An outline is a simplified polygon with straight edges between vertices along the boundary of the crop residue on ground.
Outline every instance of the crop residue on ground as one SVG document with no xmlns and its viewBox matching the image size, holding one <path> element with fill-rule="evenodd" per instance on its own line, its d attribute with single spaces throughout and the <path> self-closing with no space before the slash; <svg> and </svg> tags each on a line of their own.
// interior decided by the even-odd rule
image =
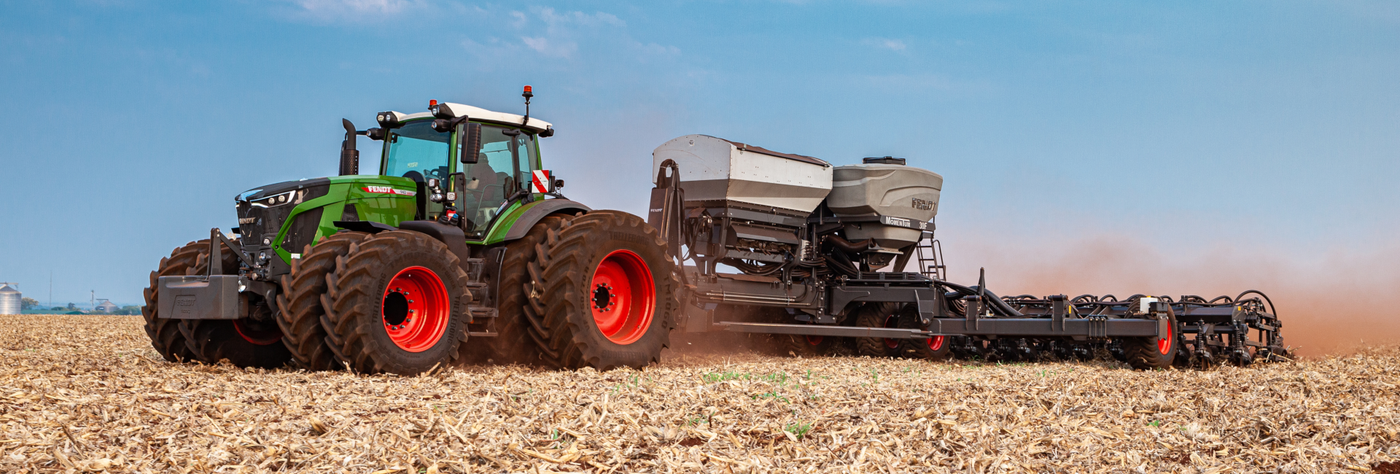
<svg viewBox="0 0 1400 474">
<path fill-rule="evenodd" d="M 138 316 L 0 316 L 0 471 L 216 472 L 323 471 L 403 473 L 528 471 L 655 472 L 659 471 L 770 472 L 1063 472 L 1384 471 L 1400 466 L 1400 349 L 1373 350 L 1341 358 L 1323 358 L 1245 368 L 1225 367 L 1210 370 L 1138 372 L 1107 362 L 998 365 L 848 357 L 800 359 L 753 354 L 671 354 L 665 363 L 642 370 L 568 372 L 509 366 L 452 368 L 414 377 L 253 370 L 164 362 L 150 347 Z"/>
</svg>

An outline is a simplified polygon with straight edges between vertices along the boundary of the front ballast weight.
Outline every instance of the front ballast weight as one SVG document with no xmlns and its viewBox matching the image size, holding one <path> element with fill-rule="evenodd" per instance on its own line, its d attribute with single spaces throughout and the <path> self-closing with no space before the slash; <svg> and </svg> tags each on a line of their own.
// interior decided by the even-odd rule
<svg viewBox="0 0 1400 474">
<path fill-rule="evenodd" d="M 161 318 L 197 320 L 201 319 L 222 320 L 234 320 L 248 316 L 248 305 L 245 297 L 240 297 L 240 292 L 248 286 L 246 277 L 236 274 L 224 274 L 224 248 L 233 249 L 232 253 L 251 268 L 253 263 L 240 251 L 238 244 L 228 239 L 218 229 L 213 228 L 208 241 L 207 252 L 203 253 L 204 272 L 198 274 L 158 276 L 158 290 L 162 297 L 156 314 Z"/>
<path fill-rule="evenodd" d="M 932 234 L 943 177 L 890 157 L 868 158 L 860 165 L 834 167 L 824 161 L 702 135 L 688 135 L 670 141 L 654 151 L 655 182 L 648 220 L 666 238 L 668 249 L 685 264 L 681 277 L 687 284 L 683 327 L 688 332 L 721 331 L 774 334 L 782 341 L 810 341 L 810 345 L 796 344 L 793 353 L 812 355 L 814 346 L 830 346 L 828 338 L 855 338 L 866 341 L 862 352 L 875 353 L 871 339 L 884 339 L 888 351 L 938 359 L 950 353 L 993 360 L 1031 360 L 1046 356 L 1080 358 L 1106 350 L 1120 360 L 1142 369 L 1225 360 L 1241 364 L 1260 359 L 1274 360 L 1286 355 L 1271 306 L 1265 311 L 1263 294 L 1207 300 L 1196 297 L 1169 298 L 1137 295 L 1122 301 L 1109 296 L 1000 297 L 985 288 L 985 274 L 975 287 L 947 282 L 940 247 Z M 911 260 L 918 263 L 918 272 L 902 271 Z M 739 273 L 720 272 L 725 265 Z"/>
</svg>

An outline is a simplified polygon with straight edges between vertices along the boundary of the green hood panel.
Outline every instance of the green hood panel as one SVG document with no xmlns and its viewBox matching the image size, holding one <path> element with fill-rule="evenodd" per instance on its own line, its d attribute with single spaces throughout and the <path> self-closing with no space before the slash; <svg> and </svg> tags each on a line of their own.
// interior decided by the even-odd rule
<svg viewBox="0 0 1400 474">
<path fill-rule="evenodd" d="M 345 220 L 373 221 L 395 226 L 416 217 L 420 192 L 417 183 L 408 178 L 372 175 L 329 176 L 329 190 L 325 195 L 303 202 L 294 208 L 274 240 L 277 244 L 273 248 L 277 255 L 290 264 L 293 254 L 299 256 L 303 249 L 282 248 L 281 243 L 299 216 L 321 208 L 313 243 L 340 230 L 333 222 Z"/>
</svg>

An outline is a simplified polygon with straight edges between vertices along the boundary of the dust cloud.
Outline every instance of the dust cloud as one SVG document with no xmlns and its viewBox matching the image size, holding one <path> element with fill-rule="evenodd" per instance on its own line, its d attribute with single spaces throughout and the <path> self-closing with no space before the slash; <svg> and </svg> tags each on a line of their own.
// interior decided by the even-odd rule
<svg viewBox="0 0 1400 474">
<path fill-rule="evenodd" d="M 1283 324 L 1283 339 L 1301 356 L 1350 353 L 1367 346 L 1400 343 L 1400 310 L 1395 302 L 1400 284 L 1400 244 L 1388 242 L 1368 248 L 1271 248 L 1265 245 L 1232 245 L 1218 244 L 1203 248 L 1167 250 L 1127 233 L 1100 232 L 1084 238 L 1042 238 L 1030 243 L 1003 238 L 960 239 L 955 243 L 944 240 L 951 281 L 976 283 L 978 267 L 986 267 L 988 288 L 1002 295 L 1113 294 L 1122 298 L 1138 293 L 1178 297 L 1192 294 L 1210 298 L 1221 295 L 1235 296 L 1251 288 L 1269 295 Z"/>
</svg>

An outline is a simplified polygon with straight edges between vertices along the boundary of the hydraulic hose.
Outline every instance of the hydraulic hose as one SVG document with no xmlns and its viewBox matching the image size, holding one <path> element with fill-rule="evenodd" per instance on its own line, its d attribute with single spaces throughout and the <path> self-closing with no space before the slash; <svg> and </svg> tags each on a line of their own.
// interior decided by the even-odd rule
<svg viewBox="0 0 1400 474">
<path fill-rule="evenodd" d="M 980 290 L 993 307 L 1001 311 L 1005 316 L 1014 317 L 1024 317 L 1024 315 L 1012 307 L 990 290 L 982 289 L 977 286 L 968 287 L 946 282 L 940 282 L 938 283 L 954 290 L 959 294 L 965 296 L 977 295 Z"/>
<path fill-rule="evenodd" d="M 853 243 L 837 235 L 827 235 L 825 242 L 840 250 L 850 253 L 858 254 L 869 250 L 876 247 L 873 239 L 867 239 L 858 243 Z"/>
</svg>

